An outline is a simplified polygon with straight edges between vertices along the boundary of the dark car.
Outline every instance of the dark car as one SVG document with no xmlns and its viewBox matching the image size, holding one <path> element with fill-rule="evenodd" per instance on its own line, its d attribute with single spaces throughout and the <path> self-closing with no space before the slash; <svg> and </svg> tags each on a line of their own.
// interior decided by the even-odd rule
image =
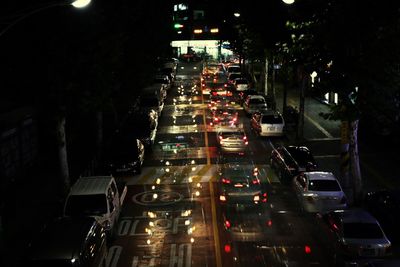
<svg viewBox="0 0 400 267">
<path fill-rule="evenodd" d="M 400 230 L 398 224 L 398 215 L 400 211 L 400 190 L 379 190 L 381 191 L 369 192 L 367 193 L 364 200 L 365 208 L 379 221 L 381 225 L 388 237 L 392 242 L 399 242 L 400 238 Z"/>
<path fill-rule="evenodd" d="M 151 111 L 138 112 L 132 113 L 125 119 L 121 127 L 120 131 L 134 137 L 138 139 L 146 146 L 146 150 L 151 150 L 152 146 L 154 143 L 156 136 L 157 129 L 158 123 L 158 116 L 156 111 L 151 110 Z"/>
<path fill-rule="evenodd" d="M 317 169 L 317 165 L 315 160 L 311 152 L 307 147 L 303 146 L 279 146 L 272 151 L 270 159 L 270 163 L 272 168 L 276 169 L 278 176 L 282 182 L 290 182 L 291 178 L 302 172 L 309 171 L 313 171 Z"/>
<path fill-rule="evenodd" d="M 106 234 L 102 226 L 92 217 L 62 217 L 47 225 L 37 238 L 30 244 L 29 255 L 25 266 L 40 267 L 84 267 L 91 267 L 106 266 L 107 249 L 106 240 Z"/>
<path fill-rule="evenodd" d="M 105 168 L 107 173 L 116 176 L 125 175 L 141 174 L 142 165 L 144 160 L 144 156 L 145 148 L 142 142 L 134 137 L 128 134 L 122 133 L 117 133 L 112 139 L 110 143 L 106 147 L 104 154 L 104 162 Z"/>
<path fill-rule="evenodd" d="M 218 176 L 219 198 L 220 202 L 224 204 L 247 205 L 253 206 L 267 202 L 267 194 L 260 174 L 257 168 L 251 165 L 244 165 L 239 162 L 229 162 L 231 163 L 226 163 L 220 166 L 218 170 Z"/>
</svg>

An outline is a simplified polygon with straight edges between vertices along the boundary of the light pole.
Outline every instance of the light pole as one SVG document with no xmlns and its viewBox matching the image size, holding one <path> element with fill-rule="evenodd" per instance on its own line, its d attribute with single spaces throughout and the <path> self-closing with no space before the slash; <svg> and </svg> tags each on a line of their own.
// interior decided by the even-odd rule
<svg viewBox="0 0 400 267">
<path fill-rule="evenodd" d="M 8 30 L 26 18 L 37 13 L 47 9 L 59 6 L 68 6 L 70 5 L 76 8 L 83 8 L 87 6 L 92 1 L 90 0 L 65 0 L 67 1 L 50 2 L 46 4 L 28 11 L 20 15 L 14 20 L 9 23 L 8 24 L 0 33 L 0 37 L 5 34 Z"/>
</svg>

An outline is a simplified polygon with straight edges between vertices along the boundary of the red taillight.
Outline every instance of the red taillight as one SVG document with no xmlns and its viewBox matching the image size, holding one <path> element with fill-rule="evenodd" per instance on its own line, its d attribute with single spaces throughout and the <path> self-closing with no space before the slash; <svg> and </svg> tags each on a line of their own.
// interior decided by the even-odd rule
<svg viewBox="0 0 400 267">
<path fill-rule="evenodd" d="M 215 96 L 217 95 L 217 92 L 215 91 L 214 90 L 212 94 Z"/>
<path fill-rule="evenodd" d="M 222 182 L 225 184 L 230 184 L 231 182 L 231 180 L 226 178 L 222 178 Z"/>
<path fill-rule="evenodd" d="M 310 246 L 306 245 L 305 244 L 304 250 L 306 254 L 310 254 L 311 253 L 311 249 Z"/>
<path fill-rule="evenodd" d="M 214 121 L 218 122 L 220 120 L 216 117 L 215 116 Z"/>
<path fill-rule="evenodd" d="M 245 136 L 244 135 L 243 140 L 247 140 L 247 136 Z"/>
<path fill-rule="evenodd" d="M 225 224 L 225 225 L 228 230 L 231 226 L 231 223 L 227 220 L 226 219 Z"/>
<path fill-rule="evenodd" d="M 231 251 L 231 246 L 228 244 L 227 243 L 224 247 L 224 251 L 227 253 L 230 253 Z"/>
<path fill-rule="evenodd" d="M 229 85 L 225 84 L 224 83 L 224 87 L 227 87 Z"/>
<path fill-rule="evenodd" d="M 257 179 L 253 180 L 252 182 L 254 185 L 259 184 L 260 184 L 260 181 Z"/>
<path fill-rule="evenodd" d="M 267 226 L 270 227 L 272 226 L 272 220 L 271 219 L 267 221 Z"/>
<path fill-rule="evenodd" d="M 227 94 L 227 96 L 232 96 L 232 92 L 230 91 L 228 91 Z"/>
</svg>

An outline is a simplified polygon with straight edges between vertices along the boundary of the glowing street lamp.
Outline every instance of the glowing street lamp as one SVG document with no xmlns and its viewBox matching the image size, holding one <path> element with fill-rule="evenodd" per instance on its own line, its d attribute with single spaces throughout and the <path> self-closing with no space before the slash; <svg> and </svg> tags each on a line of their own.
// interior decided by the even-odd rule
<svg viewBox="0 0 400 267">
<path fill-rule="evenodd" d="M 235 12 L 233 15 L 238 18 L 238 16 L 239 18 L 241 14 L 239 12 Z"/>
<path fill-rule="evenodd" d="M 71 5 L 77 8 L 83 8 L 90 4 L 91 0 L 76 0 L 74 1 L 73 1 Z"/>
<path fill-rule="evenodd" d="M 0 33 L 0 37 L 15 25 L 26 18 L 44 10 L 51 9 L 49 8 L 60 6 L 68 6 L 72 5 L 76 8 L 83 8 L 87 6 L 92 1 L 90 0 L 66 0 L 68 1 L 55 2 L 51 2 L 39 7 L 32 10 L 30 10 L 25 13 L 20 14 L 16 19 L 8 24 Z"/>
<path fill-rule="evenodd" d="M 294 0 L 282 0 L 284 3 L 289 5 L 294 3 L 296 1 Z"/>
</svg>

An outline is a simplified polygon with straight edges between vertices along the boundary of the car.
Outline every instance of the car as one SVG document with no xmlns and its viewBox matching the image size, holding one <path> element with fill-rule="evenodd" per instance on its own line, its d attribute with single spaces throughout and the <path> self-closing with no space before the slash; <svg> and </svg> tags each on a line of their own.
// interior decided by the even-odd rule
<svg viewBox="0 0 400 267">
<path fill-rule="evenodd" d="M 398 225 L 398 215 L 400 211 L 400 190 L 394 189 L 390 190 L 386 189 L 387 190 L 380 190 L 369 192 L 365 195 L 364 202 L 364 206 L 380 223 L 385 232 L 392 243 L 396 243 L 400 241 L 400 231 Z"/>
<path fill-rule="evenodd" d="M 148 93 L 141 95 L 139 98 L 139 110 L 143 111 L 154 110 L 157 112 L 158 116 L 160 116 L 164 106 L 163 97 L 158 95 L 155 93 Z"/>
<path fill-rule="evenodd" d="M 247 79 L 243 78 L 236 78 L 233 82 L 233 84 L 236 90 L 237 91 L 239 92 L 247 90 L 249 87 L 249 83 Z"/>
<path fill-rule="evenodd" d="M 224 129 L 223 131 L 219 131 L 217 134 L 217 140 L 222 153 L 236 153 L 242 155 L 243 155 L 247 152 L 248 140 L 246 135 L 244 131 L 239 129 L 240 130 L 235 130 L 229 131 Z"/>
<path fill-rule="evenodd" d="M 241 69 L 239 65 L 229 65 L 227 68 L 227 72 L 228 76 L 233 73 L 236 73 L 241 74 Z"/>
<path fill-rule="evenodd" d="M 251 118 L 250 125 L 252 129 L 257 135 L 262 136 L 284 136 L 285 122 L 282 116 L 278 111 L 270 110 L 265 110 L 261 112 L 258 111 L 254 112 Z"/>
<path fill-rule="evenodd" d="M 264 96 L 260 95 L 248 95 L 246 99 L 243 104 L 243 108 L 245 112 L 248 116 L 254 113 L 255 112 L 260 111 L 267 110 L 267 104 L 265 99 Z"/>
<path fill-rule="evenodd" d="M 238 102 L 241 104 L 239 105 L 243 105 L 248 95 L 260 95 L 260 94 L 256 89 L 252 88 L 248 89 L 244 91 L 240 91 L 238 94 Z"/>
<path fill-rule="evenodd" d="M 318 171 L 313 171 L 311 172 L 304 172 L 294 177 L 292 185 L 300 205 L 300 209 L 303 211 L 312 213 L 323 212 L 334 210 L 347 209 L 347 199 L 340 184 L 332 172 Z"/>
<path fill-rule="evenodd" d="M 227 78 L 229 83 L 234 84 L 235 79 L 242 79 L 243 77 L 241 73 L 231 73 L 229 74 L 228 74 Z"/>
<path fill-rule="evenodd" d="M 208 103 L 208 107 L 211 111 L 216 109 L 219 108 L 227 108 L 231 106 L 232 102 L 232 101 L 229 97 L 217 95 L 210 95 L 210 102 Z"/>
<path fill-rule="evenodd" d="M 373 258 L 390 256 L 392 253 L 392 244 L 386 236 L 377 219 L 368 212 L 361 209 L 351 209 L 347 210 L 331 211 L 324 214 L 320 217 L 326 230 L 329 239 L 332 240 L 332 244 L 334 244 L 336 257 L 339 262 L 365 258 Z"/>
<path fill-rule="evenodd" d="M 153 145 L 155 141 L 157 131 L 158 123 L 158 116 L 156 111 L 152 110 L 148 110 L 143 112 L 138 111 L 138 112 L 129 113 L 127 117 L 125 118 L 119 131 L 127 135 L 132 136 L 138 139 L 143 143 L 147 150 L 151 150 Z"/>
<path fill-rule="evenodd" d="M 105 171 L 109 174 L 117 176 L 140 174 L 144 160 L 145 147 L 143 143 L 132 135 L 128 133 L 119 132 L 113 136 L 110 142 L 106 146 L 104 153 L 104 165 Z"/>
<path fill-rule="evenodd" d="M 302 172 L 309 171 L 313 171 L 317 170 L 317 164 L 310 150 L 305 146 L 301 146 L 289 145 L 287 146 L 279 146 L 273 149 L 271 153 L 270 160 L 270 164 L 272 168 L 276 170 L 281 181 L 282 182 L 286 182 L 291 181 L 292 178 Z"/>
<path fill-rule="evenodd" d="M 231 108 L 219 108 L 212 110 L 212 118 L 210 124 L 212 126 L 218 126 L 216 125 L 225 126 L 238 126 L 238 113 L 235 109 Z"/>
<path fill-rule="evenodd" d="M 267 193 L 264 186 L 261 181 L 261 176 L 257 168 L 252 165 L 244 165 L 239 162 L 233 162 L 229 163 L 225 163 L 218 168 L 218 177 L 219 199 L 222 204 L 231 204 L 250 205 L 266 203 L 267 201 Z"/>
<path fill-rule="evenodd" d="M 215 94 L 222 95 L 227 95 L 227 83 L 222 81 L 223 82 L 221 82 L 217 80 L 207 80 L 202 82 L 202 94 L 205 95 L 210 95 L 213 91 L 218 93 Z"/>
<path fill-rule="evenodd" d="M 93 217 L 60 217 L 48 224 L 30 244 L 29 247 L 27 262 L 23 266 L 42 267 L 65 266 L 76 267 L 91 267 L 106 266 L 106 260 L 108 251 L 106 242 L 107 242 L 106 234 L 103 227 Z"/>
</svg>

